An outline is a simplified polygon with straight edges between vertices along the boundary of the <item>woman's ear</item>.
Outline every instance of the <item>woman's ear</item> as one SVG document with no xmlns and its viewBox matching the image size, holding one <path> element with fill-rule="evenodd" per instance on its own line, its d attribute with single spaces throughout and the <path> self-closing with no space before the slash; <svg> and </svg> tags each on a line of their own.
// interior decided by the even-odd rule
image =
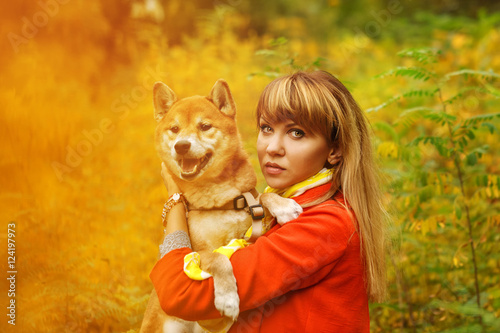
<svg viewBox="0 0 500 333">
<path fill-rule="evenodd" d="M 335 146 L 331 148 L 330 152 L 327 158 L 327 162 L 329 165 L 333 166 L 339 163 L 342 158 L 342 152 L 339 146 L 337 145 L 335 145 Z"/>
</svg>

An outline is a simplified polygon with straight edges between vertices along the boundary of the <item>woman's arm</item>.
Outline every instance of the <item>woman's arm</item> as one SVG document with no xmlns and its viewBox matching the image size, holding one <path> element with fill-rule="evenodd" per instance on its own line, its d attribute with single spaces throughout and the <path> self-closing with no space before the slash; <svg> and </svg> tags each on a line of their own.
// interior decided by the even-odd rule
<svg viewBox="0 0 500 333">
<path fill-rule="evenodd" d="M 344 253 L 353 235 L 354 229 L 345 209 L 331 205 L 307 209 L 297 220 L 289 222 L 268 235 L 259 238 L 255 244 L 235 252 L 231 259 L 235 276 L 237 281 L 240 300 L 240 311 L 255 308 L 270 300 L 283 295 L 292 290 L 301 289 L 316 283 L 329 273 Z M 214 298 L 213 279 L 198 281 L 190 280 L 183 272 L 183 257 L 191 251 L 185 248 L 170 252 L 156 264 L 150 275 L 156 290 L 162 307 L 166 313 L 188 320 L 202 320 L 220 317 L 213 303 Z"/>
</svg>

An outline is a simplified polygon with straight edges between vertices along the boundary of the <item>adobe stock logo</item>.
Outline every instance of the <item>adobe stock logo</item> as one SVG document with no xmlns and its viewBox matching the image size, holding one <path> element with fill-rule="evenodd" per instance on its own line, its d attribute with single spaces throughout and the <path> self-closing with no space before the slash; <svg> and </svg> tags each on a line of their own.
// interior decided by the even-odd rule
<svg viewBox="0 0 500 333">
<path fill-rule="evenodd" d="M 364 32 L 368 37 L 374 38 L 380 35 L 383 28 L 387 27 L 391 22 L 393 16 L 399 14 L 403 11 L 403 7 L 399 0 L 393 0 L 389 2 L 387 8 L 377 11 L 371 10 L 370 14 L 374 19 L 366 23 L 364 27 Z M 356 33 L 363 33 L 358 26 L 354 29 Z"/>
<path fill-rule="evenodd" d="M 59 12 L 60 5 L 66 4 L 71 0 L 48 0 L 45 2 L 40 0 L 37 3 L 40 8 L 40 10 L 34 13 L 31 19 L 25 16 L 23 16 L 21 20 L 22 24 L 20 34 L 10 31 L 7 36 L 7 37 L 15 53 L 19 53 L 19 45 L 28 44 L 31 39 L 35 38 L 41 28 L 45 27 L 49 23 L 50 19 L 57 15 Z"/>
</svg>

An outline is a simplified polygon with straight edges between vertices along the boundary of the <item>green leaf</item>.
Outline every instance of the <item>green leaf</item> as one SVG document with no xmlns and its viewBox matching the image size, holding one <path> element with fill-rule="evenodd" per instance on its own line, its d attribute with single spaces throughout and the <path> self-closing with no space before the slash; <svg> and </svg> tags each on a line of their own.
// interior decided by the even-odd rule
<svg viewBox="0 0 500 333">
<path fill-rule="evenodd" d="M 494 132 L 498 132 L 498 131 L 497 127 L 490 123 L 484 122 L 486 123 L 482 123 L 481 126 L 486 127 L 488 128 L 491 134 L 494 134 Z"/>
<path fill-rule="evenodd" d="M 367 109 L 366 112 L 375 112 L 380 110 L 395 102 L 399 101 L 401 98 L 424 97 L 431 97 L 435 95 L 439 90 L 440 89 L 435 89 L 431 90 L 427 89 L 417 89 L 415 90 L 410 90 L 402 94 L 395 95 L 383 103 L 375 107 Z"/>
<path fill-rule="evenodd" d="M 392 97 L 385 102 L 375 107 L 370 108 L 366 110 L 367 113 L 374 112 L 376 112 L 384 108 L 393 103 L 401 98 L 401 97 L 397 95 Z"/>
<path fill-rule="evenodd" d="M 478 175 L 476 178 L 476 185 L 479 186 L 484 187 L 488 185 L 488 175 L 486 174 L 482 175 Z"/>
<path fill-rule="evenodd" d="M 399 142 L 399 136 L 396 131 L 394 127 L 386 122 L 377 122 L 372 125 L 374 129 L 375 129 L 379 130 L 387 134 L 397 143 Z"/>
<path fill-rule="evenodd" d="M 436 77 L 436 73 L 421 67 L 397 67 L 397 68 L 389 70 L 378 75 L 374 78 L 383 78 L 389 76 L 399 76 L 408 77 L 412 78 L 416 80 L 426 81 L 432 78 Z"/>
<path fill-rule="evenodd" d="M 477 147 L 472 150 L 471 153 L 473 153 L 477 154 L 480 159 L 484 153 L 485 154 L 486 154 L 490 148 L 489 145 L 484 145 Z"/>
<path fill-rule="evenodd" d="M 323 66 L 323 64 L 322 63 L 327 61 L 328 59 L 322 57 L 318 57 L 312 62 L 312 66 L 317 67 L 315 68 L 319 68 Z"/>
<path fill-rule="evenodd" d="M 471 153 L 466 156 L 466 161 L 467 165 L 472 166 L 476 165 L 478 161 L 477 154 L 475 153 Z"/>
<path fill-rule="evenodd" d="M 445 74 L 443 77 L 447 80 L 455 76 L 463 76 L 467 78 L 469 76 L 479 76 L 483 78 L 491 78 L 500 79 L 500 75 L 495 73 L 492 71 L 481 71 L 468 69 L 464 69 L 462 70 L 456 71 Z"/>
<path fill-rule="evenodd" d="M 262 56 L 274 56 L 278 53 L 276 51 L 267 49 L 260 49 L 262 50 L 257 50 L 255 53 L 255 55 Z"/>
<path fill-rule="evenodd" d="M 445 104 L 449 104 L 449 105 L 453 104 L 456 100 L 463 98 L 469 95 L 472 95 L 469 93 L 480 93 L 490 95 L 495 97 L 496 98 L 500 98 L 500 94 L 494 91 L 492 86 L 489 90 L 483 87 L 479 86 L 470 86 L 459 90 L 455 95 L 444 101 Z"/>
<path fill-rule="evenodd" d="M 426 144 L 430 144 L 434 146 L 441 156 L 446 157 L 452 156 L 451 155 L 451 149 L 446 148 L 446 146 L 449 142 L 448 138 L 437 137 L 431 136 L 420 136 L 422 137 L 418 137 L 409 143 L 410 146 L 415 146 L 419 144 L 420 143 Z"/>
<path fill-rule="evenodd" d="M 439 111 L 435 110 L 434 112 L 426 114 L 424 118 L 431 120 L 436 123 L 440 124 L 443 126 L 448 124 L 451 125 L 456 121 L 457 117 L 453 115 L 451 115 L 443 111 Z"/>
<path fill-rule="evenodd" d="M 493 120 L 495 118 L 500 117 L 500 113 L 491 113 L 489 114 L 477 115 L 466 119 L 463 124 L 465 124 L 462 126 L 469 126 L 471 125 L 476 126 L 482 123 Z"/>
<path fill-rule="evenodd" d="M 405 109 L 399 116 L 395 123 L 397 124 L 402 123 L 405 127 L 409 127 L 413 125 L 418 119 L 423 118 L 430 113 L 438 111 L 436 109 L 427 107 L 414 107 L 416 108 Z"/>
<path fill-rule="evenodd" d="M 265 72 L 254 72 L 247 75 L 247 80 L 251 80 L 253 77 L 258 76 L 262 76 L 267 77 L 273 79 L 278 77 L 282 74 L 277 71 L 275 72 L 271 71 L 267 71 Z"/>
<path fill-rule="evenodd" d="M 431 97 L 435 95 L 435 94 L 439 92 L 439 89 L 431 89 L 433 90 L 427 89 L 412 89 L 414 90 L 410 90 L 398 96 L 407 97 L 405 98 L 418 96 L 421 97 L 426 96 Z"/>
<path fill-rule="evenodd" d="M 269 42 L 270 46 L 274 47 L 279 46 L 280 46 L 284 45 L 288 43 L 288 39 L 285 37 L 279 37 L 275 39 L 273 39 Z"/>
<path fill-rule="evenodd" d="M 429 185 L 420 189 L 419 193 L 418 194 L 419 198 L 419 202 L 425 202 L 430 199 L 434 196 L 435 190 L 434 186 L 430 185 Z"/>
<path fill-rule="evenodd" d="M 403 57 L 410 57 L 423 64 L 434 63 L 436 63 L 438 55 L 441 53 L 439 50 L 432 48 L 409 48 L 411 49 L 406 49 L 401 51 L 397 53 L 398 56 Z"/>
<path fill-rule="evenodd" d="M 417 113 L 423 117 L 425 115 L 431 113 L 429 112 L 434 112 L 438 111 L 436 109 L 424 106 L 419 106 L 414 108 L 403 110 L 405 111 L 401 112 L 400 117 L 405 116 L 408 114 L 413 114 Z"/>
</svg>

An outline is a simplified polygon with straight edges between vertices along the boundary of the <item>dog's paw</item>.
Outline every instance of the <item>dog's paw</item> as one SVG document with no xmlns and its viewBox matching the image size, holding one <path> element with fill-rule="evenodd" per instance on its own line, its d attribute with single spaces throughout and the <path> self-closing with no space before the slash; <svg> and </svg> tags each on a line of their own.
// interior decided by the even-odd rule
<svg viewBox="0 0 500 333">
<path fill-rule="evenodd" d="M 220 293 L 216 292 L 215 295 L 215 301 L 214 301 L 216 309 L 224 316 L 231 318 L 235 322 L 237 318 L 239 313 L 239 297 L 237 292 L 231 291 L 232 292 Z"/>
<path fill-rule="evenodd" d="M 303 211 L 302 207 L 296 202 L 292 199 L 284 199 L 280 203 L 280 205 L 276 205 L 273 207 L 268 207 L 271 214 L 276 217 L 277 221 L 280 225 L 295 219 L 299 217 L 299 216 Z"/>
</svg>

